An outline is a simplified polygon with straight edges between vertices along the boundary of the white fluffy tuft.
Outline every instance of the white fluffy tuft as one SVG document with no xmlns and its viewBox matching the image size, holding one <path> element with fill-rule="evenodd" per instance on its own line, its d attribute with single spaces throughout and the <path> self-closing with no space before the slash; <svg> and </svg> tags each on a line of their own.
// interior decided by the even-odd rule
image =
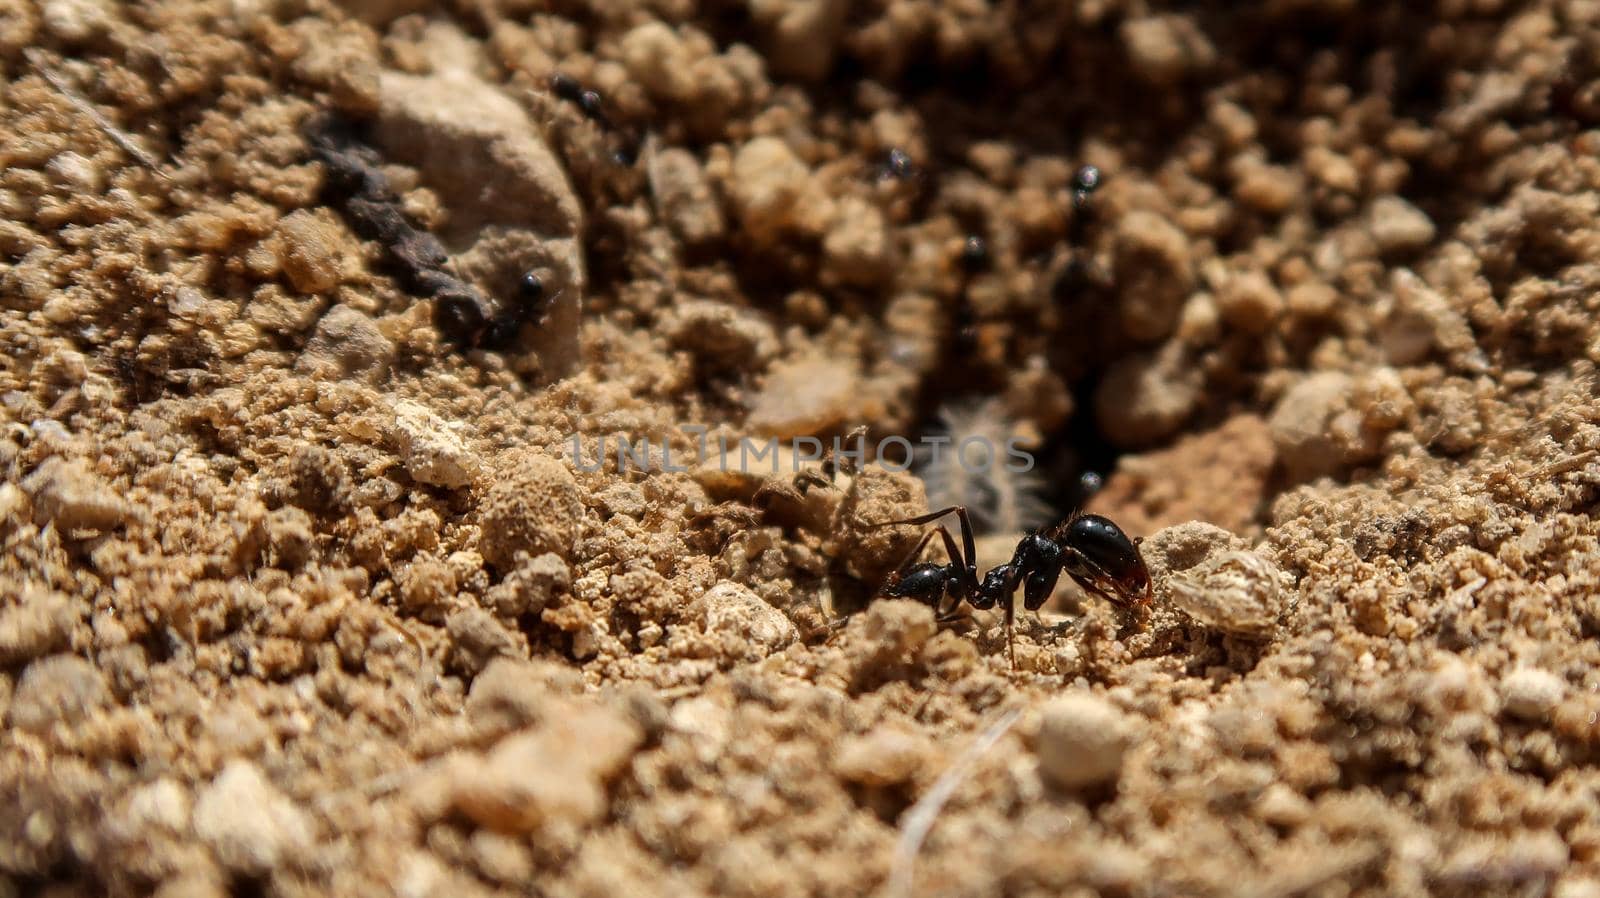
<svg viewBox="0 0 1600 898">
<path fill-rule="evenodd" d="M 1006 463 L 1020 461 L 1007 455 L 1007 443 L 1017 436 L 1016 429 L 1006 417 L 1001 401 L 991 398 L 946 405 L 940 412 L 941 434 L 951 441 L 939 447 L 936 459 L 932 447 L 924 444 L 917 448 L 914 470 L 924 482 L 930 509 L 962 504 L 968 508 L 976 530 L 994 533 L 1022 532 L 1049 522 L 1053 511 L 1040 495 L 1042 485 L 1035 470 L 1011 471 Z M 973 438 L 983 441 L 968 445 L 965 465 L 959 455 L 963 443 Z M 991 447 L 994 454 L 987 465 L 983 465 L 984 446 Z"/>
</svg>

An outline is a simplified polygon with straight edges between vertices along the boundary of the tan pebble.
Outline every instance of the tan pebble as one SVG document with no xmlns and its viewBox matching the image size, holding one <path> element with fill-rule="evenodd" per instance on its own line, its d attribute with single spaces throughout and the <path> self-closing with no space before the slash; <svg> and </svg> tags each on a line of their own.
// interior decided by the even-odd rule
<svg viewBox="0 0 1600 898">
<path fill-rule="evenodd" d="M 1354 164 L 1346 157 L 1334 152 L 1323 146 L 1313 146 L 1305 153 L 1305 169 L 1318 181 L 1327 187 L 1340 192 L 1353 194 L 1360 189 L 1360 176 Z"/>
<path fill-rule="evenodd" d="M 1183 306 L 1177 330 L 1177 337 L 1188 346 L 1195 347 L 1204 346 L 1216 340 L 1220 334 L 1221 317 L 1216 299 L 1212 294 L 1205 292 L 1195 292 Z"/>
<path fill-rule="evenodd" d="M 154 894 L 156 898 L 228 898 L 234 893 L 223 881 L 224 877 L 214 864 L 206 863 L 195 869 L 185 870 L 163 881 Z"/>
<path fill-rule="evenodd" d="M 1221 554 L 1187 571 L 1170 577 L 1165 585 L 1173 605 L 1202 624 L 1232 635 L 1252 639 L 1266 639 L 1275 633 L 1284 605 L 1282 574 L 1272 561 L 1254 552 L 1230 551 Z"/>
<path fill-rule="evenodd" d="M 905 655 L 917 652 L 937 631 L 934 611 L 930 606 L 910 599 L 881 599 L 871 604 L 865 614 L 864 636 L 889 654 Z"/>
<path fill-rule="evenodd" d="M 846 197 L 836 205 L 835 218 L 823 241 L 823 255 L 822 274 L 827 282 L 857 285 L 872 285 L 886 277 L 891 259 L 891 242 L 882 214 L 877 207 L 858 197 Z"/>
<path fill-rule="evenodd" d="M 531 851 L 524 841 L 504 834 L 486 830 L 480 830 L 472 835 L 470 842 L 475 860 L 480 871 L 492 879 L 508 885 L 519 885 L 530 881 L 535 869 Z"/>
<path fill-rule="evenodd" d="M 763 600 L 745 586 L 727 580 L 711 588 L 694 604 L 706 632 L 740 636 L 759 649 L 762 656 L 780 650 L 797 641 L 799 632 L 786 615 Z"/>
<path fill-rule="evenodd" d="M 1510 834 L 1485 834 L 1465 836 L 1433 871 L 1433 878 L 1440 883 L 1478 884 L 1504 878 L 1504 871 L 1514 871 L 1526 879 L 1549 882 L 1572 865 L 1570 849 L 1560 833 L 1551 829 L 1518 831 Z"/>
<path fill-rule="evenodd" d="M 1210 66 L 1216 59 L 1216 50 L 1191 17 L 1176 15 L 1159 15 L 1127 20 L 1120 28 L 1120 38 L 1137 74 L 1148 80 L 1160 84 L 1172 84 L 1190 73 Z"/>
<path fill-rule="evenodd" d="M 1165 339 L 1176 325 L 1181 308 L 1194 283 L 1188 239 L 1184 232 L 1167 219 L 1151 212 L 1135 210 L 1119 218 L 1113 240 L 1113 265 L 1119 289 L 1118 312 L 1124 332 L 1136 341 L 1150 342 Z"/>
<path fill-rule="evenodd" d="M 1264 273 L 1257 271 L 1240 272 L 1227 279 L 1217 293 L 1217 304 L 1223 319 L 1231 326 L 1249 334 L 1262 334 L 1271 329 L 1283 312 L 1284 300 L 1277 288 Z"/>
<path fill-rule="evenodd" d="M 830 71 L 846 16 L 852 5 L 846 0 L 755 0 L 750 4 L 752 17 L 765 26 L 770 36 L 766 44 L 768 62 L 775 74 L 805 80 L 820 80 Z"/>
<path fill-rule="evenodd" d="M 118 4 L 107 0 L 47 0 L 40 7 L 41 25 L 60 42 L 68 44 L 81 43 L 110 28 L 115 19 L 113 12 Z"/>
<path fill-rule="evenodd" d="M 1141 553 L 1153 575 L 1158 581 L 1168 575 L 1194 568 L 1228 550 L 1239 548 L 1244 543 L 1237 535 L 1221 527 L 1203 521 L 1190 521 L 1161 529 L 1144 540 L 1141 545 Z"/>
<path fill-rule="evenodd" d="M 482 732 L 500 732 L 532 724 L 541 718 L 545 706 L 552 697 L 582 692 L 583 683 L 577 671 L 568 665 L 547 661 L 501 657 L 491 660 L 480 674 L 473 679 L 465 707 L 468 717 Z"/>
<path fill-rule="evenodd" d="M 21 486 L 31 499 L 35 522 L 41 525 L 51 523 L 61 530 L 108 530 L 123 523 L 132 515 L 128 504 L 116 491 L 82 461 L 51 457 L 23 480 Z"/>
<path fill-rule="evenodd" d="M 76 619 L 72 603 L 66 595 L 39 587 L 23 588 L 19 602 L 0 609 L 0 665 L 9 667 L 19 665 L 64 646 Z"/>
<path fill-rule="evenodd" d="M 595 497 L 604 513 L 610 516 L 618 515 L 642 519 L 648 508 L 644 492 L 637 483 L 616 483 L 603 489 Z"/>
<path fill-rule="evenodd" d="M 1452 362 L 1468 370 L 1485 371 L 1489 365 L 1467 317 L 1448 299 L 1411 270 L 1399 267 L 1390 278 L 1395 301 L 1380 326 L 1379 336 L 1386 358 L 1395 366 L 1420 363 L 1434 349 L 1447 353 Z"/>
<path fill-rule="evenodd" d="M 510 656 L 518 651 L 518 642 L 511 632 L 486 610 L 475 606 L 451 613 L 446 620 L 446 629 L 452 642 L 452 659 L 469 675 L 475 675 L 497 656 Z"/>
<path fill-rule="evenodd" d="M 725 232 L 725 220 L 703 168 L 689 151 L 679 148 L 657 149 L 645 159 L 653 197 L 658 209 L 668 224 L 687 244 L 694 245 L 708 243 L 721 237 Z"/>
<path fill-rule="evenodd" d="M 1436 233 L 1435 225 L 1427 215 L 1406 200 L 1397 196 L 1385 196 L 1374 200 L 1368 212 L 1368 226 L 1373 239 L 1384 253 L 1412 251 L 1424 248 L 1432 242 Z"/>
<path fill-rule="evenodd" d="M 331 218 L 321 213 L 300 209 L 279 220 L 276 230 L 278 265 L 296 291 L 303 294 L 319 294 L 329 292 L 339 284 L 341 259 L 339 248 L 341 230 Z"/>
<path fill-rule="evenodd" d="M 759 388 L 749 400 L 748 426 L 759 434 L 783 438 L 826 432 L 854 418 L 868 419 L 861 406 L 863 386 L 859 368 L 851 361 L 819 353 L 810 353 L 774 364 Z"/>
<path fill-rule="evenodd" d="M 273 565 L 287 569 L 298 567 L 310 559 L 317 547 L 317 534 L 310 516 L 305 510 L 294 506 L 285 506 L 269 513 L 263 523 Z"/>
<path fill-rule="evenodd" d="M 172 778 L 165 776 L 134 789 L 130 794 L 122 815 L 122 823 L 132 832 L 143 832 L 152 826 L 174 832 L 185 832 L 190 824 L 192 803 L 192 797 L 185 787 Z"/>
<path fill-rule="evenodd" d="M 1309 281 L 1290 288 L 1285 297 L 1290 313 L 1298 317 L 1325 317 L 1333 313 L 1337 308 L 1339 297 L 1338 291 L 1327 284 L 1319 281 Z"/>
<path fill-rule="evenodd" d="M 1563 876 L 1556 884 L 1551 893 L 1551 898 L 1600 898 L 1600 878 L 1583 875 L 1572 875 L 1569 870 L 1569 875 Z"/>
<path fill-rule="evenodd" d="M 843 780 L 869 786 L 887 786 L 910 781 L 926 764 L 929 748 L 925 738 L 907 726 L 878 726 L 868 733 L 847 738 L 841 742 L 833 758 L 834 770 Z"/>
<path fill-rule="evenodd" d="M 309 373 L 318 363 L 331 364 L 342 376 L 359 376 L 374 382 L 386 375 L 396 353 L 394 344 L 368 315 L 352 307 L 341 304 L 334 306 L 320 318 L 296 368 Z"/>
<path fill-rule="evenodd" d="M 1292 482 L 1298 482 L 1333 473 L 1343 464 L 1343 452 L 1331 434 L 1330 424 L 1334 417 L 1348 408 L 1354 382 L 1350 376 L 1341 372 L 1317 372 L 1291 388 L 1279 399 L 1268 421 L 1279 456 Z"/>
<path fill-rule="evenodd" d="M 451 488 L 460 488 L 470 485 L 478 474 L 480 466 L 477 457 L 468 449 L 464 440 L 449 424 L 425 406 L 411 400 L 401 400 L 394 405 L 395 418 L 389 435 L 397 453 L 401 456 L 411 477 L 420 483 Z"/>
<path fill-rule="evenodd" d="M 583 506 L 579 489 L 568 466 L 562 461 L 534 450 L 509 452 L 479 506 L 480 542 L 479 550 L 487 562 L 503 570 L 509 570 L 515 565 L 517 552 L 525 552 L 532 556 L 554 553 L 564 558 L 570 557 L 582 520 Z"/>
<path fill-rule="evenodd" d="M 546 553 L 519 564 L 503 581 L 491 588 L 486 598 L 497 614 L 509 618 L 542 611 L 560 595 L 572 591 L 572 576 L 570 567 L 566 561 L 554 553 Z"/>
<path fill-rule="evenodd" d="M 621 769 L 643 738 L 638 726 L 620 712 L 584 701 L 570 701 L 557 710 L 553 708 L 540 726 L 505 738 L 480 762 L 461 766 L 451 787 L 454 805 L 472 821 L 491 830 L 514 833 L 528 832 L 547 826 L 583 827 L 598 821 L 607 809 L 606 783 Z"/>
<path fill-rule="evenodd" d="M 785 142 L 775 137 L 758 137 L 742 146 L 735 155 L 729 192 L 743 224 L 753 238 L 762 243 L 773 243 L 784 228 L 788 226 L 796 210 L 796 205 L 810 178 L 810 171 Z"/>
<path fill-rule="evenodd" d="M 1242 203 L 1261 213 L 1276 215 L 1284 213 L 1293 206 L 1304 188 L 1301 178 L 1297 172 L 1280 166 L 1255 161 L 1238 166 L 1234 173 L 1233 195 Z"/>
<path fill-rule="evenodd" d="M 719 367 L 742 368 L 765 365 L 778 351 L 781 345 L 773 326 L 760 314 L 725 303 L 701 299 L 686 299 L 674 304 L 660 322 L 660 329 L 670 345 L 691 351 L 704 360 Z"/>
<path fill-rule="evenodd" d="M 1096 787 L 1115 782 L 1120 776 L 1125 755 L 1133 740 L 1133 728 L 1125 713 L 1102 697 L 1086 693 L 1073 693 L 1053 699 L 1043 708 L 1037 736 L 1036 750 L 1041 774 L 1059 788 L 1072 790 Z"/>
<path fill-rule="evenodd" d="M 622 36 L 619 46 L 622 60 L 633 80 L 653 96 L 681 102 L 693 99 L 698 92 L 693 69 L 696 58 L 690 47 L 676 31 L 661 21 L 650 21 L 632 29 Z"/>
<path fill-rule="evenodd" d="M 7 526 L 20 521 L 29 516 L 30 501 L 27 495 L 16 483 L 7 482 L 0 485 L 0 527 Z"/>
<path fill-rule="evenodd" d="M 546 237 L 575 236 L 581 229 L 582 207 L 561 164 L 526 111 L 498 86 L 484 81 L 474 68 L 484 51 L 471 37 L 452 25 L 438 20 L 427 27 L 425 48 L 433 70 L 429 75 L 411 75 L 391 69 L 380 70 L 380 112 L 374 133 L 375 141 L 395 158 L 416 164 L 429 186 L 450 201 L 452 214 L 532 230 Z M 581 281 L 581 259 L 562 260 L 561 281 Z"/>
<path fill-rule="evenodd" d="M 454 570 L 448 565 L 434 557 L 420 555 L 397 570 L 396 575 L 404 608 L 416 612 L 442 608 L 448 605 L 456 594 L 458 583 Z"/>
<path fill-rule="evenodd" d="M 1103 432 L 1116 444 L 1129 447 L 1150 445 L 1172 436 L 1185 424 L 1199 402 L 1202 379 L 1199 371 L 1183 357 L 1181 344 L 1174 343 L 1153 354 L 1129 355 L 1113 363 L 1095 392 L 1095 413 Z"/>
<path fill-rule="evenodd" d="M 1283 783 L 1274 783 L 1267 788 L 1256 801 L 1254 810 L 1256 816 L 1265 822 L 1276 826 L 1289 827 L 1299 826 L 1309 820 L 1313 812 L 1312 804 L 1300 793 Z"/>
<path fill-rule="evenodd" d="M 296 79 L 326 90 L 334 108 L 355 117 L 369 117 L 377 112 L 380 106 L 379 87 L 379 62 L 373 47 L 369 46 L 370 33 L 352 30 L 336 30 L 327 22 L 301 20 L 297 25 L 310 26 L 302 30 L 304 50 L 293 62 Z"/>
<path fill-rule="evenodd" d="M 48 164 L 47 169 L 63 183 L 82 193 L 97 194 L 104 188 L 104 175 L 100 168 L 90 160 L 78 153 L 67 151 L 55 155 Z"/>
<path fill-rule="evenodd" d="M 1247 145 L 1257 137 L 1258 127 L 1254 116 L 1250 111 L 1236 103 L 1224 100 L 1210 104 L 1207 113 L 1208 120 L 1218 128 L 1227 144 L 1234 149 Z"/>
<path fill-rule="evenodd" d="M 229 869 L 245 875 L 263 875 L 282 864 L 303 861 L 314 845 L 315 828 L 307 813 L 269 782 L 254 763 L 243 760 L 230 761 L 214 780 L 200 791 L 194 807 L 194 832 L 201 842 L 210 847 L 219 862 Z"/>
<path fill-rule="evenodd" d="M 15 688 L 6 720 L 8 726 L 32 732 L 44 732 L 58 722 L 70 725 L 79 724 L 110 703 L 111 696 L 103 674 L 87 660 L 74 655 L 55 655 L 34 662 L 25 668 Z"/>
<path fill-rule="evenodd" d="M 1505 675 L 1501 683 L 1501 695 L 1505 711 L 1513 717 L 1535 722 L 1544 720 L 1565 697 L 1567 690 L 1567 683 L 1554 673 L 1536 668 L 1518 668 Z"/>
</svg>

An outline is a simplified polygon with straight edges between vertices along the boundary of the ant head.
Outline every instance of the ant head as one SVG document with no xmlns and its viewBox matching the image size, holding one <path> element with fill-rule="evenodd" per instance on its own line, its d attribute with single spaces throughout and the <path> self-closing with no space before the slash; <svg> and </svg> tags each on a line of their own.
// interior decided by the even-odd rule
<svg viewBox="0 0 1600 898">
<path fill-rule="evenodd" d="M 1138 541 L 1131 539 L 1117 524 L 1102 516 L 1087 513 L 1071 520 L 1057 539 L 1070 558 L 1065 567 L 1067 573 L 1088 590 L 1099 593 L 1120 604 L 1137 605 L 1148 604 L 1151 598 L 1152 586 L 1149 572 L 1140 552 Z"/>
</svg>

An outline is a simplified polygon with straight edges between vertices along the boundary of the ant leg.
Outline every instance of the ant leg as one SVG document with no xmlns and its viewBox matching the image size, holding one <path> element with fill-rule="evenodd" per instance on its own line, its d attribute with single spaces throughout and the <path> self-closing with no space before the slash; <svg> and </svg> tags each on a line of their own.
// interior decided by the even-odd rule
<svg viewBox="0 0 1600 898">
<path fill-rule="evenodd" d="M 958 562 L 962 568 L 965 576 L 963 585 L 969 594 L 976 594 L 977 588 L 975 537 L 966 506 L 956 505 L 932 511 L 926 514 L 910 518 L 874 523 L 865 526 L 870 529 L 899 525 L 917 525 L 930 523 L 953 512 L 957 514 L 960 522 L 964 553 L 955 553 L 952 542 L 949 552 L 952 561 Z"/>
<path fill-rule="evenodd" d="M 964 551 L 958 550 L 948 529 L 941 524 L 938 529 L 946 545 L 946 549 L 959 573 L 955 578 L 955 592 L 946 616 L 953 616 L 963 600 L 970 602 L 978 609 L 982 590 L 977 578 L 975 540 L 965 507 L 957 506 L 956 510 L 961 523 Z"/>
<path fill-rule="evenodd" d="M 977 562 L 974 532 L 965 506 L 956 506 L 956 512 L 960 523 L 965 553 L 965 565 L 968 581 L 967 586 L 973 592 L 977 592 L 976 571 Z"/>
<path fill-rule="evenodd" d="M 1052 594 L 1060 574 L 1060 566 L 1052 565 L 1044 569 L 1035 571 L 1027 576 L 1024 582 L 1024 608 L 1035 613 L 1036 624 L 1038 623 L 1039 610 Z M 1014 596 L 1008 595 L 1007 610 L 1011 610 Z"/>
<path fill-rule="evenodd" d="M 1014 597 L 1008 594 L 1004 602 L 1004 626 L 1007 640 L 1008 656 L 1012 671 L 1015 672 L 1016 668 L 1014 645 Z"/>
<path fill-rule="evenodd" d="M 841 463 L 835 453 L 830 450 L 822 462 L 822 467 L 830 484 L 834 481 L 836 475 L 840 470 L 852 477 L 856 475 L 859 470 L 853 458 L 846 454 L 848 461 Z M 868 425 L 860 425 L 850 431 L 845 437 L 845 443 L 853 442 L 857 443 L 859 450 L 864 453 L 864 449 L 862 445 L 869 430 Z"/>
<path fill-rule="evenodd" d="M 910 518 L 886 521 L 864 525 L 869 529 L 873 529 L 898 525 L 918 525 L 930 523 L 953 512 L 964 511 L 964 506 L 951 506 Z"/>
<path fill-rule="evenodd" d="M 896 567 L 895 572 L 898 575 L 903 573 L 917 561 L 926 546 L 935 534 L 930 530 L 923 535 L 911 550 Z"/>
</svg>

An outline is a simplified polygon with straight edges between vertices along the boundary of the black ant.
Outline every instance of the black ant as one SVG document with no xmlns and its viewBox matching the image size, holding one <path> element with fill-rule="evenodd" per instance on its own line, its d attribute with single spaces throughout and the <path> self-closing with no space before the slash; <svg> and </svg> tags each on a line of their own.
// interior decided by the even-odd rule
<svg viewBox="0 0 1600 898">
<path fill-rule="evenodd" d="M 625 133 L 606 112 L 604 100 L 598 91 L 585 88 L 576 78 L 561 72 L 554 72 L 549 79 L 550 88 L 559 98 L 575 104 L 584 115 L 604 131 L 616 133 L 622 142 L 623 146 L 613 152 L 613 161 L 620 165 L 629 166 L 636 160 L 641 142 L 637 136 Z"/>
<path fill-rule="evenodd" d="M 891 148 L 888 154 L 886 163 L 882 171 L 882 177 L 891 178 L 904 181 L 909 179 L 916 174 L 916 168 L 910 156 L 903 150 L 899 148 Z"/>
<path fill-rule="evenodd" d="M 1139 549 L 1139 541 L 1129 537 L 1118 525 L 1103 516 L 1079 513 L 1052 527 L 1026 535 L 1019 542 L 1011 560 L 978 577 L 973 530 L 965 506 L 951 506 L 920 516 L 870 525 L 874 527 L 928 524 L 954 511 L 960 520 L 962 545 L 959 549 L 949 530 L 942 524 L 924 534 L 903 564 L 881 590 L 880 595 L 915 599 L 934 606 L 940 622 L 951 620 L 964 600 L 980 611 L 1002 604 L 1009 659 L 1015 669 L 1013 622 L 1016 588 L 1023 586 L 1025 609 L 1035 612 L 1048 599 L 1063 571 L 1082 587 L 1124 606 L 1145 607 L 1151 602 L 1152 588 L 1150 575 Z M 915 561 L 935 533 L 942 537 L 949 561 L 944 564 Z"/>
<path fill-rule="evenodd" d="M 1072 199 L 1074 208 L 1080 208 L 1088 203 L 1095 191 L 1100 187 L 1103 177 L 1099 167 L 1092 165 L 1084 165 L 1075 173 Z"/>
</svg>

